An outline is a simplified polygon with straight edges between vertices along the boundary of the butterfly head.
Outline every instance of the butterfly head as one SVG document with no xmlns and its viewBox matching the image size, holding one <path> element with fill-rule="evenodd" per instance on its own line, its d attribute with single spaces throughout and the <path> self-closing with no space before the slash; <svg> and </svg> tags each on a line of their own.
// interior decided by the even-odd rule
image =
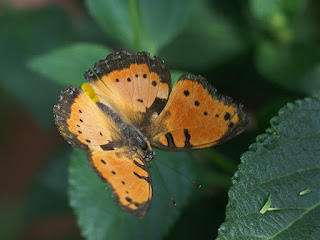
<svg viewBox="0 0 320 240">
<path fill-rule="evenodd" d="M 155 156 L 155 152 L 151 149 L 146 149 L 144 152 L 144 160 L 148 162 L 153 160 L 153 159 Z"/>
</svg>

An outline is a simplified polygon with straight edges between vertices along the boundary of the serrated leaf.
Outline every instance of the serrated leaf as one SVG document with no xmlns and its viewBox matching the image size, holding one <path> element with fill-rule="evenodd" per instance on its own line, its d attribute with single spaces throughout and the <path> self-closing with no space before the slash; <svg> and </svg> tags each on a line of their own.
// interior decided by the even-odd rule
<svg viewBox="0 0 320 240">
<path fill-rule="evenodd" d="M 227 207 L 226 220 L 220 227 L 218 239 L 306 239 L 317 239 L 320 235 L 320 186 L 319 182 L 320 176 L 320 98 L 315 97 L 297 101 L 293 104 L 288 104 L 279 111 L 279 115 L 271 120 L 271 128 L 267 129 L 266 133 L 257 137 L 257 142 L 251 145 L 248 151 L 241 158 L 241 163 L 233 178 L 233 186 L 229 192 L 229 202 Z M 258 212 L 264 205 L 269 196 L 272 196 L 272 210 L 278 211 L 268 211 L 263 215 Z M 300 197 L 299 192 L 307 187 L 313 190 L 307 194 Z"/>
<path fill-rule="evenodd" d="M 177 1 L 165 0 L 160 1 L 152 0 L 122 0 L 118 1 L 110 0 L 87 0 L 86 3 L 90 13 L 96 20 L 107 34 L 131 49 L 137 51 L 143 50 L 155 54 L 164 45 L 171 41 L 183 28 L 189 16 L 190 4 L 191 0 L 175 0 Z"/>
<path fill-rule="evenodd" d="M 151 207 L 147 215 L 142 219 L 138 219 L 121 210 L 112 197 L 112 191 L 106 190 L 107 184 L 102 182 L 97 175 L 88 165 L 86 153 L 75 149 L 72 155 L 70 170 L 70 177 L 69 181 L 70 189 L 69 193 L 70 197 L 70 204 L 74 208 L 82 234 L 87 239 L 93 240 L 112 239 L 162 239 L 167 233 L 178 217 L 182 208 L 188 201 L 189 196 L 192 192 L 197 190 L 194 185 L 180 175 L 164 166 L 157 159 L 157 165 L 160 170 L 163 179 L 170 193 L 177 203 L 177 207 L 173 205 L 159 177 L 159 173 L 153 162 L 150 169 L 153 183 L 153 198 Z M 188 153 L 173 153 L 158 151 L 156 158 L 162 161 L 192 178 L 194 175 L 195 163 Z"/>
<path fill-rule="evenodd" d="M 46 77 L 55 81 L 55 82 L 64 86 L 72 85 L 75 86 L 79 86 L 85 81 L 83 76 L 86 70 L 92 68 L 93 64 L 99 60 L 105 58 L 112 51 L 106 47 L 100 45 L 88 43 L 76 43 L 62 48 L 56 49 L 49 53 L 44 54 L 36 57 L 30 60 L 28 64 L 30 68 Z"/>
</svg>

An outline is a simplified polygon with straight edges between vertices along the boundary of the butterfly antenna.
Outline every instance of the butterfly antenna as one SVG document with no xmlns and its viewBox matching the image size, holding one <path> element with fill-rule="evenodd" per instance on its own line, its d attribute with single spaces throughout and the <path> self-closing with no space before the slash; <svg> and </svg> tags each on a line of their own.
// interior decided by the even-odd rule
<svg viewBox="0 0 320 240">
<path fill-rule="evenodd" d="M 166 184 L 165 184 L 159 169 L 155 161 L 152 162 L 155 164 L 155 165 L 157 169 L 157 170 L 159 173 L 161 181 L 165 188 L 169 197 L 174 205 L 177 205 L 174 199 L 173 198 L 170 194 L 166 186 Z"/>
<path fill-rule="evenodd" d="M 194 180 L 189 177 L 185 174 L 182 173 L 171 166 L 165 163 L 159 159 L 157 159 L 159 158 L 155 159 L 165 166 L 170 169 L 176 172 L 184 177 L 193 183 L 196 187 L 201 188 L 201 184 L 200 184 Z"/>
</svg>

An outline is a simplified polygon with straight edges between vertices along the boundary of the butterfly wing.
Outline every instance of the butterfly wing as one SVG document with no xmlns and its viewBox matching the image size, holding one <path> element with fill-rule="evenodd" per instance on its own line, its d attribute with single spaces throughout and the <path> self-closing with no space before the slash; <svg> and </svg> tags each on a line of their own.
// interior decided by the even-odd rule
<svg viewBox="0 0 320 240">
<path fill-rule="evenodd" d="M 54 116 L 56 124 L 62 136 L 71 144 L 75 147 L 88 151 L 88 159 L 90 164 L 104 181 L 107 181 L 113 190 L 119 205 L 125 210 L 135 216 L 140 217 L 144 216 L 149 208 L 152 196 L 152 190 L 150 173 L 144 161 L 139 158 L 136 153 L 127 147 L 124 147 L 119 130 L 119 126 L 116 126 L 115 121 L 103 110 L 106 106 L 101 104 L 96 97 L 89 88 L 86 89 L 87 93 L 80 88 L 71 87 L 62 91 L 57 103 L 54 107 Z"/>
<path fill-rule="evenodd" d="M 55 122 L 62 136 L 73 146 L 85 150 L 112 150 L 116 146 L 121 147 L 121 140 L 119 130 L 118 128 L 109 116 L 102 112 L 98 105 L 81 89 L 74 87 L 70 87 L 67 89 L 62 91 L 57 103 L 53 108 Z"/>
<path fill-rule="evenodd" d="M 166 106 L 158 117 L 152 123 L 149 128 L 151 145 L 160 149 L 175 151 L 183 151 L 208 147 L 218 144 L 227 140 L 238 134 L 243 130 L 247 123 L 247 119 L 243 112 L 241 107 L 234 104 L 229 97 L 220 97 L 216 94 L 216 90 L 209 84 L 206 79 L 200 76 L 184 75 L 176 82 Z"/>
<path fill-rule="evenodd" d="M 87 71 L 85 77 L 92 87 L 99 100 L 103 103 L 109 106 L 120 115 L 123 120 L 139 128 L 148 124 L 151 119 L 157 116 L 162 110 L 166 104 L 171 88 L 171 78 L 169 68 L 165 66 L 162 60 L 156 57 L 150 57 L 149 53 L 141 52 L 134 54 L 124 51 L 109 55 L 103 60 L 97 62 L 92 71 Z"/>
<path fill-rule="evenodd" d="M 131 149 L 125 147 L 111 151 L 97 151 L 89 152 L 88 157 L 91 164 L 103 181 L 107 181 L 114 192 L 114 196 L 116 199 L 118 204 L 127 212 L 137 217 L 143 217 L 149 209 L 152 197 L 152 188 L 149 170 L 144 161 L 136 154 L 132 153 Z"/>
</svg>

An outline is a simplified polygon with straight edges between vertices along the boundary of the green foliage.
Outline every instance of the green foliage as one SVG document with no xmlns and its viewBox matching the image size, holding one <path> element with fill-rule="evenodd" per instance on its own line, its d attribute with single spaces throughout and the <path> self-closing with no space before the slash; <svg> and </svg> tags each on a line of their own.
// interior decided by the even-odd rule
<svg viewBox="0 0 320 240">
<path fill-rule="evenodd" d="M 60 12 L 53 10 L 48 10 L 30 13 L 16 14 L 9 14 L 5 17 L 1 17 L 0 26 L 2 37 L 0 39 L 0 60 L 1 64 L 0 83 L 4 91 L 11 95 L 15 99 L 21 102 L 31 113 L 42 126 L 48 128 L 52 125 L 52 119 L 51 110 L 47 105 L 53 105 L 59 92 L 60 88 L 52 82 L 47 81 L 43 81 L 43 78 L 28 70 L 26 66 L 27 60 L 48 49 L 47 42 L 51 43 L 51 49 L 67 43 L 73 39 L 72 34 L 65 34 L 72 32 L 70 21 Z M 47 34 L 43 34 L 48 29 L 52 29 L 51 36 Z M 62 26 L 57 29 L 57 25 Z"/>
<path fill-rule="evenodd" d="M 182 33 L 168 45 L 164 47 L 160 53 L 161 57 L 171 64 L 186 68 L 190 71 L 190 69 L 202 69 L 220 64 L 235 57 L 243 51 L 245 47 L 241 34 L 236 30 L 237 26 L 233 21 L 214 9 L 210 8 L 209 4 L 205 1 L 193 1 L 191 14 L 188 25 Z"/>
<path fill-rule="evenodd" d="M 147 50 L 152 54 L 156 54 L 160 48 L 171 41 L 184 27 L 189 15 L 191 0 L 175 0 L 177 1 L 165 0 L 156 2 L 147 0 L 122 0 L 118 1 L 108 0 L 87 0 L 86 2 L 89 11 L 105 32 L 118 41 L 135 51 Z"/>
<path fill-rule="evenodd" d="M 283 46 L 279 45 L 269 42 L 262 42 L 259 47 L 257 54 L 257 67 L 260 72 L 271 81 L 283 86 L 284 87 L 291 90 L 301 90 L 300 85 L 302 78 L 311 68 L 316 62 L 320 55 L 320 48 L 316 46 L 310 45 L 305 45 Z"/>
<path fill-rule="evenodd" d="M 314 95 L 320 93 L 320 63 L 319 63 L 315 65 L 315 66 L 310 72 L 306 73 L 300 84 L 301 89 L 305 91 L 306 93 L 310 95 Z"/>
<path fill-rule="evenodd" d="M 1 88 L 0 108 L 3 113 L 1 120 L 2 150 L 20 149 L 18 138 L 14 142 L 14 146 L 6 146 L 17 129 L 11 122 L 19 108 L 36 120 L 36 124 L 56 133 L 53 123 L 52 107 L 63 88 L 70 85 L 79 86 L 85 81 L 83 75 L 85 71 L 92 68 L 95 62 L 118 50 L 145 51 L 161 57 L 171 69 L 173 83 L 184 73 L 202 74 L 217 88 L 219 93 L 231 96 L 244 104 L 251 122 L 247 131 L 235 139 L 213 149 L 183 153 L 157 152 L 157 163 L 168 191 L 177 202 L 177 206 L 173 206 L 154 164 L 150 166 L 154 189 L 154 197 L 150 211 L 144 219 L 136 219 L 121 210 L 113 200 L 106 186 L 88 166 L 85 152 L 60 148 L 53 153 L 47 152 L 43 158 L 43 167 L 33 167 L 40 172 L 32 179 L 33 183 L 15 211 L 5 211 L 10 217 L 2 217 L 0 222 L 7 222 L 0 230 L 0 236 L 16 236 L 15 229 L 24 229 L 23 222 L 59 213 L 70 213 L 69 202 L 75 213 L 81 234 L 85 239 L 213 239 L 218 235 L 219 239 L 316 239 L 319 234 L 319 158 L 320 100 L 313 95 L 320 93 L 320 53 L 319 20 L 320 5 L 317 1 L 295 0 L 260 0 L 238 1 L 180 0 L 86 0 L 83 5 L 76 5 L 71 12 L 51 8 L 23 11 L 5 9 L 0 20 L 0 60 L 1 64 L 0 81 Z M 164 166 L 161 161 L 203 185 L 199 190 L 181 175 Z M 224 209 L 227 202 L 227 190 L 231 185 L 225 222 L 218 228 L 225 217 Z M 283 108 L 275 118 L 278 110 L 288 102 L 307 97 Z M 257 141 L 242 155 L 240 167 L 238 159 L 259 134 Z M 3 157 L 3 163 L 15 163 L 14 159 L 9 161 Z M 266 134 L 259 135 L 268 127 L 271 118 L 271 128 L 266 129 Z M 67 171 L 70 155 L 69 178 Z M 2 203 L 1 210 L 7 207 Z"/>
<path fill-rule="evenodd" d="M 266 129 L 266 134 L 259 135 L 256 142 L 249 147 L 249 151 L 242 155 L 239 170 L 235 173 L 232 181 L 233 185 L 229 192 L 229 202 L 227 208 L 226 222 L 220 227 L 218 239 L 269 239 L 316 239 L 320 234 L 319 225 L 320 217 L 320 188 L 319 184 L 320 174 L 320 164 L 319 160 L 320 150 L 320 97 L 315 97 L 296 101 L 294 104 L 290 103 L 280 110 L 279 115 L 271 119 L 271 128 Z M 313 189 L 307 194 L 300 194 L 306 189 Z"/>
<path fill-rule="evenodd" d="M 70 46 L 64 47 L 60 49 L 56 49 L 50 53 L 45 54 L 37 57 L 29 62 L 30 68 L 40 73 L 44 76 L 47 77 L 64 86 L 68 86 L 71 85 L 76 86 L 80 86 L 83 82 L 83 75 L 86 70 L 93 67 L 93 63 L 99 60 L 104 58 L 106 54 L 110 54 L 112 52 L 107 47 L 101 46 L 94 44 L 82 43 L 78 43 Z"/>
<path fill-rule="evenodd" d="M 109 186 L 100 180 L 96 173 L 92 170 L 88 164 L 85 152 L 78 150 L 74 150 L 72 157 L 70 168 L 70 180 L 69 178 L 70 189 L 69 193 L 71 206 L 75 209 L 82 232 L 83 236 L 91 240 L 96 240 L 109 238 L 112 239 L 161 239 L 165 237 L 184 207 L 188 202 L 191 192 L 196 190 L 195 186 L 161 163 L 162 162 L 187 175 L 193 177 L 195 173 L 195 163 L 188 153 L 173 153 L 157 151 L 155 163 L 153 161 L 150 169 L 153 183 L 153 201 L 150 209 L 147 215 L 142 219 L 138 219 L 121 210 L 112 197 L 112 192 L 105 189 Z M 174 206 L 170 199 L 160 178 L 159 173 L 168 189 L 178 205 Z M 157 165 L 159 169 L 157 172 Z"/>
</svg>

